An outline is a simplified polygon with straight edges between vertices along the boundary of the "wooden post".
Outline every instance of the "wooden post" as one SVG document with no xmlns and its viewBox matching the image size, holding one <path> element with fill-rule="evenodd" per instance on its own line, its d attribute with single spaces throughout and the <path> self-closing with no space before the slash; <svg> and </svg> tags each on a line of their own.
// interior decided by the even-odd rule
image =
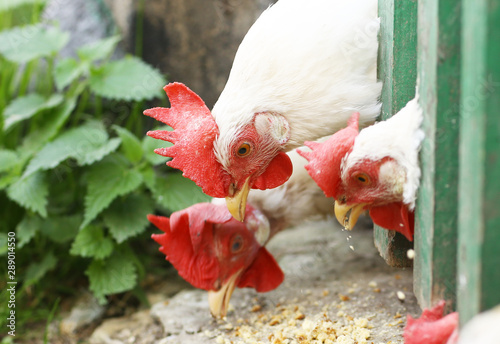
<svg viewBox="0 0 500 344">
<path fill-rule="evenodd" d="M 430 307 L 443 298 L 447 302 L 448 310 L 455 308 L 456 290 L 456 280 L 458 181 L 458 139 L 460 88 L 460 44 L 461 2 L 454 0 L 419 0 L 418 20 L 418 90 L 424 114 L 423 129 L 426 136 L 422 146 L 420 157 L 422 174 L 416 209 L 415 256 L 414 269 L 414 291 L 421 307 Z"/>
<path fill-rule="evenodd" d="M 381 19 L 380 40 L 378 66 L 379 79 L 383 81 L 382 99 L 382 119 L 387 119 L 399 111 L 415 95 L 416 67 L 416 49 L 417 33 L 416 29 L 417 17 L 417 0 L 407 0 L 403 1 L 391 0 L 379 0 L 379 15 Z M 374 241 L 381 255 L 389 265 L 398 267 L 411 266 L 411 261 L 407 259 L 406 251 L 413 246 L 405 237 L 398 233 L 386 230 L 375 225 Z"/>
<path fill-rule="evenodd" d="M 498 60 L 500 53 L 500 2 L 496 0 L 463 0 L 463 50 L 461 117 L 460 131 L 459 226 L 459 244 L 458 265 L 459 271 L 458 308 L 462 324 L 481 311 L 500 304 L 500 121 L 499 112 L 500 106 L 500 67 Z"/>
</svg>

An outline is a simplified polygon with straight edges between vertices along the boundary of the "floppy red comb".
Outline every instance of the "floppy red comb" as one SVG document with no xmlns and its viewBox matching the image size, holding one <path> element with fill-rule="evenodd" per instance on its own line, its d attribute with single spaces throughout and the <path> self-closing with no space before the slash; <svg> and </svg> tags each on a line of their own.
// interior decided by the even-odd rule
<svg viewBox="0 0 500 344">
<path fill-rule="evenodd" d="M 219 262 L 215 256 L 200 254 L 202 242 L 209 242 L 213 241 L 213 235 L 210 229 L 213 225 L 228 222 L 233 218 L 224 206 L 219 206 L 208 203 L 199 203 L 186 209 L 173 213 L 170 218 L 152 215 L 148 215 L 148 220 L 165 233 L 161 234 L 153 234 L 152 237 L 161 246 L 159 250 L 166 255 L 166 259 L 171 263 L 178 272 L 180 276 L 197 288 L 208 290 L 212 289 L 215 281 L 219 275 Z"/>
<path fill-rule="evenodd" d="M 174 131 L 157 130 L 146 133 L 151 137 L 174 143 L 174 146 L 156 149 L 155 152 L 160 155 L 174 158 L 166 165 L 182 170 L 184 176 L 194 181 L 207 195 L 220 198 L 225 198 L 230 181 L 229 176 L 223 169 L 216 159 L 213 149 L 213 143 L 219 131 L 215 121 L 202 99 L 182 83 L 171 83 L 163 87 L 171 103 L 171 108 L 157 107 L 143 111 L 145 115 L 152 117 L 172 127 Z"/>
<path fill-rule="evenodd" d="M 354 143 L 355 138 L 358 134 L 359 113 L 354 113 L 348 121 L 348 126 L 334 134 L 326 141 L 321 143 L 308 141 L 304 144 L 311 149 L 311 152 L 298 150 L 298 153 L 310 162 L 305 167 L 311 177 L 323 191 L 327 197 L 335 197 L 337 188 L 341 181 L 340 169 L 342 160 L 346 154 L 350 152 Z"/>
<path fill-rule="evenodd" d="M 213 290 L 214 286 L 220 275 L 222 268 L 217 256 L 210 253 L 210 243 L 214 241 L 214 226 L 218 224 L 224 226 L 239 226 L 244 229 L 253 231 L 257 229 L 234 219 L 229 212 L 224 204 L 199 203 L 181 211 L 175 212 L 171 215 L 170 219 L 162 216 L 148 215 L 148 220 L 165 233 L 159 234 L 153 234 L 152 238 L 161 245 L 160 250 L 183 278 L 197 288 L 208 290 Z M 284 278 L 283 273 L 274 258 L 264 247 L 260 247 L 254 260 L 241 275 L 241 279 L 237 284 L 240 288 L 251 287 L 260 292 L 264 292 L 274 289 L 280 285 Z M 247 212 L 251 214 L 254 209 L 248 205 Z"/>
</svg>

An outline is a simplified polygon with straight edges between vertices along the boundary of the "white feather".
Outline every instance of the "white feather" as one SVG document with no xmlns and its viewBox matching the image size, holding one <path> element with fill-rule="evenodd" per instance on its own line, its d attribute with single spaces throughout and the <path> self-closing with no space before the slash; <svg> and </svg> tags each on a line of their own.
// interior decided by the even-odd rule
<svg viewBox="0 0 500 344">
<path fill-rule="evenodd" d="M 377 38 L 379 26 L 376 0 L 281 0 L 261 15 L 248 32 L 237 51 L 228 81 L 212 111 L 220 132 L 215 144 L 215 151 L 219 161 L 229 154 L 228 150 L 244 125 L 251 123 L 256 113 L 271 112 L 283 115 L 290 124 L 290 139 L 283 148 L 287 151 L 302 145 L 305 140 L 314 140 L 333 133 L 345 126 L 348 119 L 354 111 L 360 112 L 362 124 L 372 123 L 380 111 L 379 97 L 382 84 L 376 81 Z"/>
<path fill-rule="evenodd" d="M 347 171 L 352 167 L 364 160 L 370 160 L 377 161 L 387 157 L 393 158 L 403 168 L 406 173 L 405 182 L 403 186 L 403 202 L 413 209 L 415 205 L 416 193 L 419 186 L 420 174 L 420 169 L 418 159 L 418 154 L 421 143 L 424 137 L 424 133 L 420 128 L 423 119 L 422 110 L 418 103 L 418 95 L 396 114 L 387 120 L 379 122 L 362 130 L 356 138 L 352 151 L 344 160 L 341 167 L 343 175 Z"/>
<path fill-rule="evenodd" d="M 323 192 L 309 175 L 304 167 L 309 162 L 294 150 L 288 153 L 293 165 L 293 173 L 289 180 L 284 184 L 274 189 L 262 190 L 251 190 L 248 198 L 248 202 L 262 211 L 274 226 L 271 230 L 271 236 L 275 234 L 279 231 L 289 226 L 293 226 L 304 221 L 304 220 L 329 215 L 333 213 L 333 199 L 326 197 Z M 309 151 L 308 147 L 300 147 L 304 151 Z"/>
</svg>

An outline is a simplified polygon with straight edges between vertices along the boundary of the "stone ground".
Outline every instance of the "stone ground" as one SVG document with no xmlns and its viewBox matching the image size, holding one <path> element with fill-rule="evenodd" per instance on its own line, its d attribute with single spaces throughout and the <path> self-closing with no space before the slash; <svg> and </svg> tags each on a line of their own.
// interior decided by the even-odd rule
<svg viewBox="0 0 500 344">
<path fill-rule="evenodd" d="M 276 236 L 268 246 L 277 259 L 285 273 L 286 279 L 279 288 L 271 292 L 260 294 L 251 289 L 237 289 L 232 296 L 230 311 L 224 321 L 213 320 L 209 313 L 206 291 L 192 289 L 178 277 L 171 279 L 149 296 L 152 307 L 125 317 L 105 320 L 89 337 L 88 342 L 93 344 L 150 343 L 160 344 L 175 343 L 183 344 L 226 343 L 327 343 L 358 344 L 403 343 L 402 335 L 407 313 L 416 316 L 421 313 L 412 292 L 412 269 L 399 269 L 388 267 L 375 249 L 371 230 L 359 228 L 351 232 L 343 231 L 335 221 L 329 220 L 309 223 L 283 232 Z"/>
</svg>

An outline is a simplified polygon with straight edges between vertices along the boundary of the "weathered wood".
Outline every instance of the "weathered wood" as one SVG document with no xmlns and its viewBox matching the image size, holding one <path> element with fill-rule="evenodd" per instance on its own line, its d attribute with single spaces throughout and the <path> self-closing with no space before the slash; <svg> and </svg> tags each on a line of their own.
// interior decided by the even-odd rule
<svg viewBox="0 0 500 344">
<path fill-rule="evenodd" d="M 379 15 L 381 19 L 380 40 L 378 67 L 379 79 L 383 80 L 382 101 L 382 119 L 387 119 L 399 111 L 415 94 L 416 68 L 416 47 L 417 33 L 416 29 L 417 15 L 417 1 L 403 1 L 387 0 L 379 2 Z M 375 225 L 374 241 L 381 255 L 390 266 L 411 266 L 412 262 L 407 258 L 406 252 L 413 245 L 398 233 L 388 231 Z"/>
<path fill-rule="evenodd" d="M 416 258 L 414 264 L 414 291 L 421 307 L 430 307 L 439 300 L 444 299 L 450 309 L 455 307 L 456 291 L 456 247 L 457 243 L 458 137 L 460 89 L 460 44 L 461 2 L 453 0 L 420 0 L 418 22 L 418 70 L 420 102 L 424 113 L 423 129 L 426 136 L 422 146 L 420 157 L 422 174 L 417 202 L 415 244 Z"/>
<path fill-rule="evenodd" d="M 463 0 L 463 50 L 461 117 L 460 129 L 459 228 L 459 242 L 458 265 L 459 271 L 458 308 L 462 325 L 477 313 L 500 303 L 500 169 L 500 119 L 498 113 L 500 106 L 500 67 L 498 60 L 500 53 L 500 2 L 492 0 Z"/>
</svg>

